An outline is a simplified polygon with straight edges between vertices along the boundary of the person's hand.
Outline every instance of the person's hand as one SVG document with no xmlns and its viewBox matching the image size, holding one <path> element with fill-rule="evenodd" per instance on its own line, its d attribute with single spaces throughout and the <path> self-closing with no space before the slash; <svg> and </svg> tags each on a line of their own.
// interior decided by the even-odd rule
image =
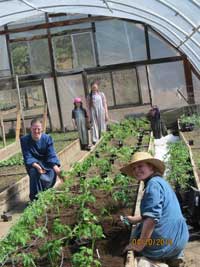
<svg viewBox="0 0 200 267">
<path fill-rule="evenodd" d="M 61 168 L 58 166 L 56 165 L 55 164 L 53 168 L 57 175 L 60 177 L 61 173 Z"/>
<path fill-rule="evenodd" d="M 108 122 L 109 121 L 109 117 L 106 113 L 105 117 L 105 121 Z"/>
<path fill-rule="evenodd" d="M 139 252 L 143 250 L 144 246 L 144 244 L 143 243 L 139 244 L 134 244 L 130 243 L 124 248 L 123 253 L 123 254 L 129 251 L 135 251 Z"/>
<path fill-rule="evenodd" d="M 40 167 L 38 170 L 39 173 L 42 174 L 46 173 L 46 170 L 45 170 Z"/>
<path fill-rule="evenodd" d="M 41 174 L 42 174 L 46 173 L 46 169 L 45 171 L 38 163 L 33 163 L 33 165 L 32 166 L 37 169 L 37 171 Z"/>
<path fill-rule="evenodd" d="M 132 224 L 137 224 L 137 223 L 142 221 L 142 217 L 139 215 L 135 216 L 126 216 L 127 220 Z"/>
</svg>

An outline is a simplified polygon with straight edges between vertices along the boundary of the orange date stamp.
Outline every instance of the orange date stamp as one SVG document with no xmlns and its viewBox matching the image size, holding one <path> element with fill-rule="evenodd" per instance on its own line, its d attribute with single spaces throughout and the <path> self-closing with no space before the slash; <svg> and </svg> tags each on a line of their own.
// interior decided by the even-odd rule
<svg viewBox="0 0 200 267">
<path fill-rule="evenodd" d="M 172 239 L 156 238 L 158 239 L 147 238 L 149 239 L 133 239 L 132 241 L 132 245 L 137 245 L 152 246 L 157 246 L 172 245 L 173 243 Z"/>
</svg>

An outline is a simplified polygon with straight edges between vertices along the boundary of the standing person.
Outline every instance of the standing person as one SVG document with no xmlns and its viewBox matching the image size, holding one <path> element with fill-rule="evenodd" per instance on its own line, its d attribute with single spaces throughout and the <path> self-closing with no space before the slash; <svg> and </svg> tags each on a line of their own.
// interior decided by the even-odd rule
<svg viewBox="0 0 200 267">
<path fill-rule="evenodd" d="M 74 108 L 72 111 L 72 121 L 75 129 L 76 128 L 77 128 L 79 136 L 80 143 L 81 149 L 86 150 L 90 150 L 89 146 L 88 127 L 89 123 L 88 116 L 86 111 L 83 107 L 81 98 L 78 97 L 74 99 Z"/>
<path fill-rule="evenodd" d="M 147 116 L 150 121 L 151 125 L 151 130 L 152 128 L 154 138 L 157 139 L 161 138 L 162 134 L 161 129 L 161 123 L 160 112 L 157 106 L 155 104 L 150 110 Z"/>
<path fill-rule="evenodd" d="M 183 250 L 188 241 L 189 235 L 187 226 L 181 211 L 180 206 L 174 191 L 165 179 L 161 178 L 165 169 L 165 165 L 161 160 L 154 158 L 147 152 L 136 152 L 133 156 L 132 161 L 127 165 L 121 169 L 122 172 L 137 179 L 144 182 L 144 193 L 140 205 L 140 215 L 134 216 L 128 216 L 126 217 L 130 222 L 135 224 L 138 223 L 132 237 L 131 243 L 126 247 L 125 251 L 132 250 L 140 253 L 138 254 L 153 260 L 163 260 L 171 266 L 178 264 L 183 256 Z"/>
<path fill-rule="evenodd" d="M 29 196 L 31 201 L 37 198 L 36 195 L 41 191 L 43 191 L 54 186 L 56 179 L 57 175 L 59 176 L 61 171 L 60 168 L 60 163 L 55 151 L 52 138 L 48 135 L 42 132 L 42 125 L 40 119 L 36 118 L 31 121 L 31 133 L 20 138 L 21 143 L 21 147 L 25 165 L 27 172 L 30 178 L 30 192 Z"/>
<path fill-rule="evenodd" d="M 106 98 L 104 94 L 104 93 L 99 91 L 99 86 L 97 81 L 93 81 L 91 84 L 91 91 L 87 98 L 87 105 L 89 113 L 91 124 L 92 143 L 95 144 L 100 139 L 101 135 L 102 132 L 106 131 L 106 123 L 108 120 L 108 110 Z"/>
</svg>

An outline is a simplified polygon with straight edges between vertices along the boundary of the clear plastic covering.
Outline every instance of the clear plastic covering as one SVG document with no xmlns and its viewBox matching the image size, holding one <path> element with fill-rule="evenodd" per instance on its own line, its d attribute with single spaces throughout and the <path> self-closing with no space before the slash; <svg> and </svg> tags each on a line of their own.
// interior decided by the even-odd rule
<svg viewBox="0 0 200 267">
<path fill-rule="evenodd" d="M 188 105 L 188 103 L 185 80 L 184 73 L 183 63 L 181 62 L 162 63 L 148 66 L 149 77 L 150 87 L 153 104 L 157 104 L 160 108 L 164 109 L 171 108 L 175 108 L 183 106 Z"/>
<path fill-rule="evenodd" d="M 200 46 L 196 44 L 199 43 L 200 15 L 200 0 L 143 0 L 117 0 L 113 1 L 107 0 L 101 1 L 103 0 L 61 0 L 57 1 L 53 0 L 5 0 L 0 1 L 0 26 L 31 16 L 36 15 L 42 16 L 45 12 L 73 14 L 77 13 L 88 15 L 86 14 L 118 17 L 144 22 L 150 25 L 158 31 L 170 41 L 174 46 L 178 48 L 186 54 L 197 69 L 200 70 Z M 122 40 L 127 36 L 122 36 Z M 126 53 L 123 57 L 127 57 Z"/>
</svg>

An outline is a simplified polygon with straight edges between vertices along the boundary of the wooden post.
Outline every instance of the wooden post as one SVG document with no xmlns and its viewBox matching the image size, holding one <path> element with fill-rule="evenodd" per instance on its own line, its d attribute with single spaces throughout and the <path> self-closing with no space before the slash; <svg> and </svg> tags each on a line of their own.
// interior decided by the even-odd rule
<svg viewBox="0 0 200 267">
<path fill-rule="evenodd" d="M 16 126 L 16 133 L 15 140 L 18 141 L 20 136 L 21 121 L 20 107 L 18 105 L 17 109 L 17 113 Z"/>
<path fill-rule="evenodd" d="M 23 108 L 21 102 L 21 96 L 20 92 L 19 83 L 18 75 L 16 75 L 16 84 L 18 95 L 18 99 L 20 111 L 22 121 L 24 134 L 26 134 L 25 120 L 24 117 Z"/>
<path fill-rule="evenodd" d="M 46 102 L 44 106 L 43 118 L 42 129 L 43 127 L 43 132 L 46 132 L 47 120 L 47 104 Z"/>
<path fill-rule="evenodd" d="M 1 116 L 0 121 L 2 133 L 3 141 L 4 148 L 6 145 L 6 141 L 5 132 L 3 120 L 3 116 Z"/>
</svg>

